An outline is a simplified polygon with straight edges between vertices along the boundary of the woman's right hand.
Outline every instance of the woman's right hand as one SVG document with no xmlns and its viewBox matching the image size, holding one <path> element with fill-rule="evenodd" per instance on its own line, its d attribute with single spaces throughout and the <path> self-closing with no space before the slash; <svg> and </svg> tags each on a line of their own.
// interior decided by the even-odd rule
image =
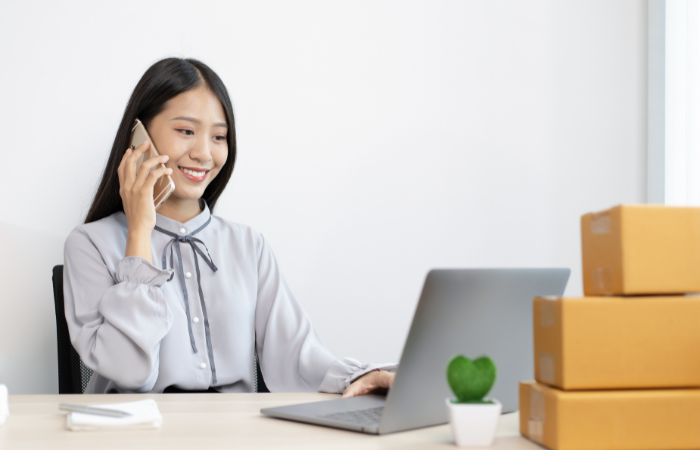
<svg viewBox="0 0 700 450">
<path fill-rule="evenodd" d="M 162 175 L 171 175 L 172 169 L 161 166 L 150 172 L 154 167 L 168 161 L 168 156 L 164 155 L 148 159 L 142 164 L 137 173 L 136 165 L 138 160 L 150 147 L 150 142 L 147 140 L 134 150 L 128 149 L 124 155 L 118 169 L 118 174 L 120 185 L 120 194 L 127 219 L 128 230 L 125 256 L 139 256 L 152 263 L 151 252 L 151 235 L 156 223 L 156 215 L 153 194 L 155 183 Z"/>
</svg>

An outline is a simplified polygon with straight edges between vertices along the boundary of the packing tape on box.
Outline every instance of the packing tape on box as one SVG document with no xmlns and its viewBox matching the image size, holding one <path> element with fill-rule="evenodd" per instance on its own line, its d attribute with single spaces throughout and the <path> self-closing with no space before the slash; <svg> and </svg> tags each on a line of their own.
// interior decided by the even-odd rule
<svg viewBox="0 0 700 450">
<path fill-rule="evenodd" d="M 4 424 L 9 414 L 8 397 L 8 391 L 5 385 L 0 384 L 0 425 Z"/>
<path fill-rule="evenodd" d="M 538 355 L 539 361 L 539 375 L 540 381 L 547 383 L 554 384 L 555 382 L 555 371 L 554 358 L 552 354 L 544 352 L 540 352 Z"/>
<path fill-rule="evenodd" d="M 530 391 L 530 412 L 528 424 L 528 434 L 529 438 L 543 445 L 543 430 L 545 419 L 545 399 L 543 394 L 536 385 L 532 385 Z"/>
<path fill-rule="evenodd" d="M 611 217 L 608 211 L 600 213 L 593 213 L 591 220 L 591 232 L 593 235 L 600 234 L 609 234 L 611 231 Z"/>
<path fill-rule="evenodd" d="M 544 300 L 541 304 L 540 317 L 542 327 L 547 327 L 555 325 L 557 320 L 557 316 L 556 312 L 557 306 L 555 302 L 558 301 L 561 297 L 553 296 L 542 296 L 541 299 Z"/>
<path fill-rule="evenodd" d="M 611 267 L 598 267 L 593 269 L 593 282 L 597 291 L 604 294 L 611 294 L 613 290 L 612 289 L 612 271 Z"/>
</svg>

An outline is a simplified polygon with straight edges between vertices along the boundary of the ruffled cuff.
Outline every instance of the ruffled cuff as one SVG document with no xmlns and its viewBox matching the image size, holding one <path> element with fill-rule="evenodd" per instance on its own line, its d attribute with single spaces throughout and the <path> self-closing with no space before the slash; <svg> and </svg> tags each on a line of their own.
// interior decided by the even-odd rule
<svg viewBox="0 0 700 450">
<path fill-rule="evenodd" d="M 157 268 L 143 258 L 136 256 L 129 256 L 121 260 L 117 268 L 116 274 L 118 283 L 125 282 L 131 282 L 139 284 L 145 284 L 151 286 L 160 287 L 169 280 L 173 272 L 173 269 L 162 270 Z"/>
<path fill-rule="evenodd" d="M 353 382 L 360 377 L 374 370 L 382 370 L 391 372 L 395 372 L 398 367 L 396 363 L 370 364 L 363 364 L 352 358 L 342 358 L 336 360 L 327 371 L 325 376 L 319 388 L 319 392 L 336 393 L 342 393 Z"/>
</svg>

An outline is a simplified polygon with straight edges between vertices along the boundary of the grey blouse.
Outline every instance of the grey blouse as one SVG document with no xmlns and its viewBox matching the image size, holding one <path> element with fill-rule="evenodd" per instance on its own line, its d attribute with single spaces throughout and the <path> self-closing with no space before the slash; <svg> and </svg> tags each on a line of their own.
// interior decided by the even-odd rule
<svg viewBox="0 0 700 450">
<path fill-rule="evenodd" d="M 337 359 L 326 349 L 282 275 L 270 246 L 261 235 L 249 227 L 212 216 L 206 204 L 202 202 L 203 212 L 186 223 L 180 223 L 158 214 L 152 237 L 152 264 L 139 257 L 124 257 L 127 232 L 126 215 L 120 212 L 73 230 L 65 242 L 64 284 L 65 312 L 72 343 L 85 364 L 94 371 L 85 393 L 130 392 L 162 392 L 168 385 L 187 390 L 205 390 L 211 387 L 222 392 L 252 392 L 254 388 L 254 356 L 256 352 L 264 379 L 271 392 L 318 391 L 340 393 L 356 378 L 374 369 L 394 370 L 392 364 L 363 364 L 351 358 Z"/>
</svg>

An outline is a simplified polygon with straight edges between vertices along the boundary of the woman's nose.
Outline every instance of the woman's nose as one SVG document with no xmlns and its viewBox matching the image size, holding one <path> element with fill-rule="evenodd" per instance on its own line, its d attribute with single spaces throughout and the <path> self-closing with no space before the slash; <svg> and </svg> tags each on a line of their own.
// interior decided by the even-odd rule
<svg viewBox="0 0 700 450">
<path fill-rule="evenodd" d="M 191 159 L 201 162 L 207 162 L 212 159 L 211 152 L 211 144 L 208 139 L 202 138 L 197 140 L 193 148 L 190 149 L 189 155 Z"/>
</svg>

